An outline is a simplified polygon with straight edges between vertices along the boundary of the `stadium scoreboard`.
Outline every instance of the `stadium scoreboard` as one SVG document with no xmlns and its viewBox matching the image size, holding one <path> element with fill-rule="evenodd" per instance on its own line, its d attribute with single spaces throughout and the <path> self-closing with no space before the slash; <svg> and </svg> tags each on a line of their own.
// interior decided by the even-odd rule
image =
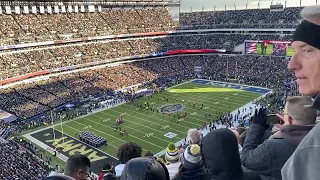
<svg viewBox="0 0 320 180">
<path fill-rule="evenodd" d="M 283 56 L 287 56 L 291 57 L 293 55 L 294 51 L 292 47 L 291 46 L 292 42 L 290 41 L 281 41 L 263 40 L 259 41 L 253 40 L 246 40 L 244 44 L 245 50 L 244 49 L 245 54 L 253 54 L 264 55 Z"/>
</svg>

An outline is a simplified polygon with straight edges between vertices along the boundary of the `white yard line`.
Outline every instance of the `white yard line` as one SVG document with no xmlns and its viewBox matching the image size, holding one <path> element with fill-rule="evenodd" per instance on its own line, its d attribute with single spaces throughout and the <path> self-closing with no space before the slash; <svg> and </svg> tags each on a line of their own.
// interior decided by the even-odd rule
<svg viewBox="0 0 320 180">
<path fill-rule="evenodd" d="M 46 145 L 40 141 L 32 137 L 31 134 L 32 134 L 57 126 L 75 121 L 79 119 L 88 119 L 84 117 L 90 116 L 99 112 L 106 111 L 104 110 L 110 109 L 116 112 L 119 112 L 111 108 L 116 107 L 126 103 L 125 102 L 121 102 L 121 103 L 105 108 L 97 110 L 96 110 L 92 113 L 81 116 L 73 119 L 69 121 L 65 121 L 61 123 L 59 123 L 31 132 L 28 133 L 24 135 L 23 136 L 34 142 L 39 145 L 39 144 L 43 146 L 43 145 L 48 146 Z M 200 80 L 204 80 L 213 82 L 217 82 L 229 84 L 234 84 L 247 87 L 251 87 L 270 90 L 270 92 L 262 95 L 254 100 L 255 101 L 259 100 L 265 97 L 267 94 L 272 93 L 272 90 L 267 88 L 262 87 L 245 85 L 236 83 L 225 82 L 209 80 L 205 79 L 198 79 Z M 166 89 L 168 90 L 172 88 L 180 86 L 184 84 L 191 83 L 192 83 L 192 81 L 197 79 L 194 79 L 175 85 L 168 88 Z M 131 135 L 133 137 L 147 143 L 162 149 L 164 147 L 161 147 L 157 145 L 139 138 Z M 103 132 L 99 130 L 93 129 L 103 134 L 114 137 L 114 138 L 124 142 L 127 142 L 125 141 L 116 137 Z M 166 150 L 164 150 L 155 155 L 158 157 L 164 154 Z M 242 109 L 251 105 L 252 104 L 250 101 L 249 103 L 239 108 L 240 109 Z M 104 125 L 100 123 L 97 123 L 91 120 L 88 120 L 92 122 L 103 126 L 109 128 L 109 127 Z M 183 139 L 176 143 L 176 145 L 179 145 L 185 140 Z M 189 129 L 189 127 L 177 124 L 176 125 Z M 232 114 L 237 113 L 238 109 L 231 112 Z M 86 126 L 87 125 L 77 122 L 76 123 Z M 75 130 L 77 129 L 70 127 L 72 126 L 66 126 Z M 102 151 L 96 148 L 92 147 L 93 148 L 102 152 Z M 184 133 L 184 132 L 176 130 L 178 132 Z M 110 144 L 110 146 L 114 147 L 117 148 L 111 144 Z M 195 97 L 195 99 L 200 99 L 197 97 Z M 226 102 L 222 102 L 220 105 L 224 103 Z M 143 114 L 143 113 L 138 112 L 138 113 Z M 157 118 L 155 118 L 159 120 L 161 119 Z M 173 122 L 165 121 L 171 123 Z M 114 157 L 108 154 L 110 156 L 114 158 Z M 108 113 L 104 113 L 102 114 L 106 114 Z M 191 119 L 195 119 L 193 118 L 191 117 Z M 231 88 L 233 87 L 228 87 Z M 131 116 L 134 117 L 136 116 Z M 143 118 L 138 118 L 141 119 Z"/>
<path fill-rule="evenodd" d="M 90 116 L 93 114 L 94 114 L 110 109 L 114 107 L 120 106 L 121 105 L 126 103 L 124 102 L 120 102 L 122 103 L 119 103 L 113 106 L 108 106 L 108 107 L 96 110 L 91 113 L 81 116 L 75 118 L 71 120 L 65 121 L 61 123 L 62 122 L 52 125 L 51 125 L 47 127 L 42 128 L 28 133 L 26 133 L 26 135 L 36 133 L 41 131 L 44 130 L 52 128 L 56 126 L 61 126 L 59 125 L 64 124 L 75 121 L 79 119 L 81 119 L 85 117 Z"/>
<path fill-rule="evenodd" d="M 263 88 L 255 86 L 249 86 L 245 85 L 248 87 L 253 87 L 258 88 L 271 90 L 270 92 L 263 94 L 257 98 L 252 101 L 256 101 L 261 99 L 265 97 L 269 94 L 272 93 L 272 90 L 267 88 Z M 231 114 L 236 114 L 239 109 L 240 111 L 245 108 L 246 108 L 253 104 L 250 102 L 245 105 L 231 112 Z M 156 154 L 155 153 L 155 157 L 159 157 L 163 156 L 166 152 L 166 150 L 163 150 L 161 151 Z M 184 141 L 184 139 L 182 139 L 176 143 L 174 144 L 177 146 L 181 145 Z M 237 84 L 235 83 L 228 83 L 230 84 Z M 219 81 L 215 81 L 213 82 L 217 82 Z M 236 85 L 240 85 L 242 84 L 238 84 Z M 188 81 L 190 82 L 193 80 Z M 186 82 L 187 83 L 182 83 L 184 84 L 188 83 Z M 174 86 L 176 87 L 179 85 Z M 204 78 L 203 80 L 205 80 Z M 225 82 L 227 83 L 229 82 Z"/>
<path fill-rule="evenodd" d="M 139 139 L 139 140 L 152 145 L 158 147 L 162 149 L 163 147 L 157 145 L 150 142 L 146 141 L 142 139 L 132 135 L 133 134 L 128 134 L 128 136 L 135 137 L 133 138 Z M 112 130 L 113 130 L 113 128 L 106 126 L 103 124 L 93 121 L 89 119 L 85 119 L 93 123 L 98 124 L 101 126 L 108 128 Z M 102 133 L 103 134 L 111 136 L 116 138 L 120 140 L 120 139 L 116 137 L 105 133 L 99 130 L 97 130 L 93 128 L 90 129 L 93 129 Z M 86 126 L 87 125 L 77 122 L 74 123 L 78 123 Z M 125 142 L 127 141 L 121 140 Z"/>
<path fill-rule="evenodd" d="M 160 131 L 156 129 L 150 127 L 137 123 L 134 122 L 127 119 L 126 118 L 125 122 L 130 122 L 134 124 L 136 124 L 140 126 L 143 126 L 144 128 L 148 128 L 154 131 L 155 131 L 166 134 L 166 132 Z M 123 127 L 127 127 L 131 129 L 138 130 L 131 127 L 127 126 L 129 125 L 122 124 Z M 117 117 L 117 116 L 106 113 L 102 113 L 107 115 L 110 116 Z M 100 116 L 93 115 L 93 116 L 98 118 L 101 119 L 105 119 L 100 117 Z M 147 134 L 146 132 L 142 131 L 140 132 L 142 132 L 146 134 Z M 130 115 L 126 114 L 126 116 L 130 116 Z M 180 138 L 178 137 L 176 137 L 179 138 L 180 140 L 181 136 Z M 169 141 L 166 142 L 170 143 Z M 131 116 L 131 117 L 135 117 L 133 116 Z M 117 112 L 119 111 L 114 111 Z M 150 122 L 149 120 L 148 122 Z M 159 123 L 158 125 L 160 125 Z"/>
<path fill-rule="evenodd" d="M 170 123 L 175 125 L 189 129 L 191 127 L 189 127 L 179 124 L 169 121 L 159 118 L 155 117 L 148 116 L 152 119 L 156 119 L 160 121 L 162 121 L 166 123 Z M 127 114 L 127 116 L 130 116 L 135 118 L 140 119 L 144 121 L 150 122 L 150 123 L 159 125 L 164 126 L 158 123 L 149 121 L 142 118 L 139 118 L 139 117 Z M 124 110 L 129 111 L 131 111 L 139 114 L 146 115 L 146 114 L 139 112 L 126 109 Z M 171 128 L 172 129 L 178 132 L 185 133 L 187 132 L 185 132 Z M 191 124 L 199 126 L 198 124 L 191 123 Z M 120 111 L 117 111 L 113 109 L 112 111 L 118 112 Z M 125 108 L 120 108 L 123 109 Z"/>
</svg>

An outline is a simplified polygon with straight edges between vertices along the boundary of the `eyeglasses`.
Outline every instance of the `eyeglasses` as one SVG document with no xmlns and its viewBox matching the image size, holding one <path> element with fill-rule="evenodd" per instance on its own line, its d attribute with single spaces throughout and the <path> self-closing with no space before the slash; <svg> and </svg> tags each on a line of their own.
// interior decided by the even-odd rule
<svg viewBox="0 0 320 180">
<path fill-rule="evenodd" d="M 83 170 L 79 170 L 78 173 L 78 174 L 83 173 L 85 173 L 86 177 L 85 175 L 85 179 L 88 179 L 86 180 L 91 179 L 90 174 L 89 172 Z"/>
</svg>

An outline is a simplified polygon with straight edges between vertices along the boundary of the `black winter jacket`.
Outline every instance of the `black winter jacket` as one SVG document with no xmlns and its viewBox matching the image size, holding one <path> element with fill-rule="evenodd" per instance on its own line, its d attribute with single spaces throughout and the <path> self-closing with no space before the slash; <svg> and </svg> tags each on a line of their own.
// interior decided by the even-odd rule
<svg viewBox="0 0 320 180">
<path fill-rule="evenodd" d="M 284 126 L 279 134 L 264 141 L 263 142 L 263 137 L 265 133 L 265 128 L 260 125 L 256 124 L 252 124 L 247 134 L 243 147 L 241 154 L 241 161 L 243 166 L 261 175 L 268 176 L 273 177 L 271 178 L 281 179 L 281 169 L 285 163 L 289 158 L 295 150 L 298 145 L 306 134 L 311 130 L 313 126 L 306 126 L 288 125 Z"/>
<path fill-rule="evenodd" d="M 170 180 L 169 173 L 167 169 L 164 164 L 162 164 L 154 159 L 142 157 L 138 158 L 136 158 L 132 159 L 127 162 L 123 171 L 120 179 L 123 180 Z"/>
<path fill-rule="evenodd" d="M 172 179 L 173 180 L 210 180 L 210 176 L 208 175 L 206 171 L 203 167 L 199 167 L 199 168 L 192 170 L 190 170 L 183 168 L 180 176 L 177 176 Z"/>
</svg>

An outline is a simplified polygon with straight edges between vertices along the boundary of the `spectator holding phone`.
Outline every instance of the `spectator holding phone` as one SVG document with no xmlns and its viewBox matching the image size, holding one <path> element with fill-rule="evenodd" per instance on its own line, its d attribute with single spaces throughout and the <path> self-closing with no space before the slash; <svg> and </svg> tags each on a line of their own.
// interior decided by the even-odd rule
<svg viewBox="0 0 320 180">
<path fill-rule="evenodd" d="M 241 161 L 243 166 L 263 176 L 264 176 L 276 179 L 281 179 L 281 169 L 302 140 L 314 126 L 317 114 L 316 110 L 309 108 L 304 108 L 304 105 L 312 104 L 312 99 L 305 96 L 297 96 L 293 97 L 289 97 L 286 103 L 283 115 L 279 116 L 284 123 L 280 130 L 277 133 L 267 140 L 263 141 L 263 135 L 270 125 L 266 123 L 268 117 L 265 109 L 261 109 L 255 116 L 246 137 L 241 154 Z"/>
</svg>

